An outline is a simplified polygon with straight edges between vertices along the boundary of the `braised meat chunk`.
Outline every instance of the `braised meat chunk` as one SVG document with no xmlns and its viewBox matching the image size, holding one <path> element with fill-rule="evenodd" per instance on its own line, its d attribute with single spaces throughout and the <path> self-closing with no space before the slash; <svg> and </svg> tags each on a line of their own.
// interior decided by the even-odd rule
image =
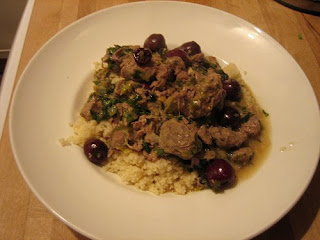
<svg viewBox="0 0 320 240">
<path fill-rule="evenodd" d="M 223 148 L 230 149 L 228 148 L 240 147 L 248 138 L 247 134 L 243 132 L 239 131 L 234 131 L 229 128 L 221 127 L 210 127 L 209 130 L 211 136 L 214 141 L 218 147 Z"/>
<path fill-rule="evenodd" d="M 249 164 L 254 154 L 254 153 L 250 147 L 244 147 L 239 149 L 238 149 L 234 151 L 230 154 L 230 161 L 240 164 L 245 165 Z"/>
<path fill-rule="evenodd" d="M 173 118 L 163 123 L 160 129 L 159 147 L 163 149 L 167 153 L 172 154 L 186 160 L 190 159 L 197 153 L 201 150 L 201 143 L 197 137 L 197 129 L 194 124 L 190 124 L 185 120 L 178 121 L 177 119 Z"/>
<path fill-rule="evenodd" d="M 223 105 L 225 96 L 225 92 L 222 87 L 221 77 L 212 70 L 209 70 L 208 75 L 198 79 L 195 85 L 184 86 L 181 90 L 176 92 L 167 100 L 166 104 L 166 108 L 168 112 L 172 112 L 176 114 L 181 113 L 189 119 L 194 119 L 209 116 L 214 108 L 220 109 Z"/>
<path fill-rule="evenodd" d="M 245 132 L 247 135 L 251 137 L 255 137 L 259 135 L 261 131 L 261 124 L 257 116 L 254 115 L 250 117 L 247 122 L 243 123 L 240 130 L 241 131 Z"/>
<path fill-rule="evenodd" d="M 127 142 L 129 138 L 129 133 L 128 129 L 124 128 L 121 128 L 114 130 L 111 135 L 111 139 L 110 144 L 111 147 L 117 149 L 123 149 L 126 145 Z"/>
<path fill-rule="evenodd" d="M 133 56 L 129 56 L 124 59 L 120 65 L 121 69 L 121 76 L 128 80 L 134 80 L 139 82 L 143 82 L 144 81 L 149 82 L 155 75 L 157 71 L 156 70 L 155 63 L 151 62 L 147 65 L 143 66 L 139 66 L 134 59 Z"/>
</svg>

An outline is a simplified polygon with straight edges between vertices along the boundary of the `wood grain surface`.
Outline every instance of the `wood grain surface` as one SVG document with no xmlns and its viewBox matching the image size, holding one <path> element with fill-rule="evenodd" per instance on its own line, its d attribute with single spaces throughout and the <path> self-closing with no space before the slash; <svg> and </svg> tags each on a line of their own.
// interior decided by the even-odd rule
<svg viewBox="0 0 320 240">
<path fill-rule="evenodd" d="M 318 103 L 320 102 L 320 17 L 300 13 L 285 7 L 271 0 L 196 0 L 191 2 L 197 3 L 220 9 L 240 17 L 252 23 L 270 35 L 282 45 L 294 58 L 302 68 L 309 79 L 317 97 Z M 56 240 L 61 239 L 82 240 L 87 238 L 70 229 L 47 210 L 30 191 L 19 172 L 13 156 L 10 144 L 7 118 L 0 144 L 0 239 L 9 240 L 34 239 L 45 239 Z M 31 58 L 46 41 L 60 30 L 78 19 L 96 11 L 108 7 L 134 1 L 114 0 L 36 0 L 26 38 L 18 71 L 17 80 Z M 299 239 L 308 240 L 320 240 L 320 215 L 319 211 L 320 199 L 320 169 L 318 165 L 314 178 L 303 196 L 288 214 L 267 231 L 254 238 L 254 240 L 295 240 Z M 302 39 L 297 36 L 301 33 Z"/>
</svg>

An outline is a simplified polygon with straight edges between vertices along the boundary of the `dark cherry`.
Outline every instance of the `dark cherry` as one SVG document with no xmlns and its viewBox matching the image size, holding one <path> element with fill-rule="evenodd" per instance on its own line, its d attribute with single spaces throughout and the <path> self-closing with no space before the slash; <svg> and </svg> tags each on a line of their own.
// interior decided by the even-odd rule
<svg viewBox="0 0 320 240">
<path fill-rule="evenodd" d="M 238 124 L 241 118 L 241 116 L 238 110 L 232 107 L 226 107 L 224 108 L 223 108 L 220 114 L 219 124 L 226 127 L 236 127 Z"/>
<path fill-rule="evenodd" d="M 216 190 L 221 190 L 225 187 L 233 183 L 235 179 L 235 172 L 233 168 L 226 160 L 220 159 L 212 159 L 214 160 L 210 161 L 205 171 L 205 175 L 208 185 L 212 188 Z"/>
<path fill-rule="evenodd" d="M 167 48 L 164 36 L 161 34 L 152 34 L 145 40 L 144 44 L 144 48 L 149 48 L 152 52 L 156 52 L 162 49 Z"/>
<path fill-rule="evenodd" d="M 176 56 L 180 57 L 184 62 L 186 66 L 188 66 L 192 63 L 191 62 L 187 53 L 184 51 L 180 49 L 174 49 L 170 51 L 167 54 L 167 56 L 168 58 Z"/>
<path fill-rule="evenodd" d="M 88 159 L 89 160 L 94 163 L 99 165 L 103 163 L 106 160 L 108 152 L 108 148 L 106 144 L 100 140 L 95 138 L 91 139 L 90 139 L 85 142 L 83 147 L 84 151 L 84 153 Z"/>
<path fill-rule="evenodd" d="M 133 52 L 133 56 L 137 64 L 141 66 L 148 64 L 151 60 L 152 56 L 152 53 L 150 49 L 146 48 L 138 48 Z"/>
<path fill-rule="evenodd" d="M 240 100 L 242 95 L 241 88 L 240 84 L 236 80 L 232 79 L 230 80 L 226 80 L 228 81 L 223 82 L 223 88 L 226 92 L 226 99 L 233 101 L 238 101 Z"/>
<path fill-rule="evenodd" d="M 192 56 L 190 55 L 194 55 L 200 53 L 201 53 L 201 49 L 199 45 L 200 44 L 198 44 L 194 41 L 189 41 L 191 42 L 187 42 L 181 45 L 179 48 L 184 51 L 189 55 Z"/>
</svg>

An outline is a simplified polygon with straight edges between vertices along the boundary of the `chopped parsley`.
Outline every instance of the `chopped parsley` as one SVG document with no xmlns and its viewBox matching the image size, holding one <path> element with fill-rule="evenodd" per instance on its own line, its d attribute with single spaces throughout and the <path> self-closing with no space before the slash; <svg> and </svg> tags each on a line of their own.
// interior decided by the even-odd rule
<svg viewBox="0 0 320 240">
<path fill-rule="evenodd" d="M 142 74 L 143 72 L 139 70 L 135 70 L 135 71 L 132 75 L 132 77 L 133 79 L 138 81 L 142 81 Z"/>
<path fill-rule="evenodd" d="M 269 116 L 269 112 L 268 114 L 265 110 L 262 110 L 263 113 L 266 117 Z"/>
<path fill-rule="evenodd" d="M 252 115 L 251 111 L 250 113 L 249 111 L 240 121 L 241 123 L 245 123 L 249 120 Z"/>
<path fill-rule="evenodd" d="M 90 110 L 90 112 L 92 119 L 97 121 L 98 122 L 99 122 L 105 119 L 106 117 L 106 113 L 104 109 L 102 109 L 99 111 Z"/>
<path fill-rule="evenodd" d="M 159 148 L 158 150 L 157 148 L 157 156 L 160 157 L 164 155 L 164 150 Z"/>
<path fill-rule="evenodd" d="M 135 118 L 133 114 L 128 111 L 125 112 L 123 117 L 127 120 L 128 123 L 130 123 L 135 120 Z"/>
<path fill-rule="evenodd" d="M 219 74 L 221 76 L 221 80 L 224 81 L 229 79 L 229 76 L 221 69 L 216 69 L 215 72 Z"/>
<path fill-rule="evenodd" d="M 151 147 L 149 143 L 145 142 L 143 142 L 143 150 L 147 152 L 148 153 L 152 152 L 151 151 Z"/>
</svg>

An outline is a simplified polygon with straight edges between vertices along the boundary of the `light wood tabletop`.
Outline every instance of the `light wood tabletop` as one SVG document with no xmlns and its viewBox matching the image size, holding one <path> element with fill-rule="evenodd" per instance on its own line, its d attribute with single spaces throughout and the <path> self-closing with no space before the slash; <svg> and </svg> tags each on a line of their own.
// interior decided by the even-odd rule
<svg viewBox="0 0 320 240">
<path fill-rule="evenodd" d="M 320 101 L 320 17 L 301 13 L 290 9 L 272 0 L 193 0 L 192 2 L 217 8 L 235 15 L 252 23 L 270 35 L 277 41 L 289 52 L 302 68 L 307 76 L 315 92 L 319 104 Z M 0 144 L 0 239 L 12 240 L 29 239 L 48 239 L 52 240 L 63 239 L 88 239 L 69 228 L 46 209 L 29 189 L 18 170 L 11 148 L 10 143 L 7 116 Z M 60 30 L 78 19 L 101 9 L 134 1 L 114 0 L 36 0 L 32 13 L 18 70 L 16 82 L 30 60 L 41 46 Z M 289 213 L 271 228 L 253 239 L 256 240 L 285 240 L 295 240 L 299 239 L 308 240 L 315 240 L 320 239 L 320 170 L 319 165 L 311 183 L 302 197 Z"/>
</svg>

